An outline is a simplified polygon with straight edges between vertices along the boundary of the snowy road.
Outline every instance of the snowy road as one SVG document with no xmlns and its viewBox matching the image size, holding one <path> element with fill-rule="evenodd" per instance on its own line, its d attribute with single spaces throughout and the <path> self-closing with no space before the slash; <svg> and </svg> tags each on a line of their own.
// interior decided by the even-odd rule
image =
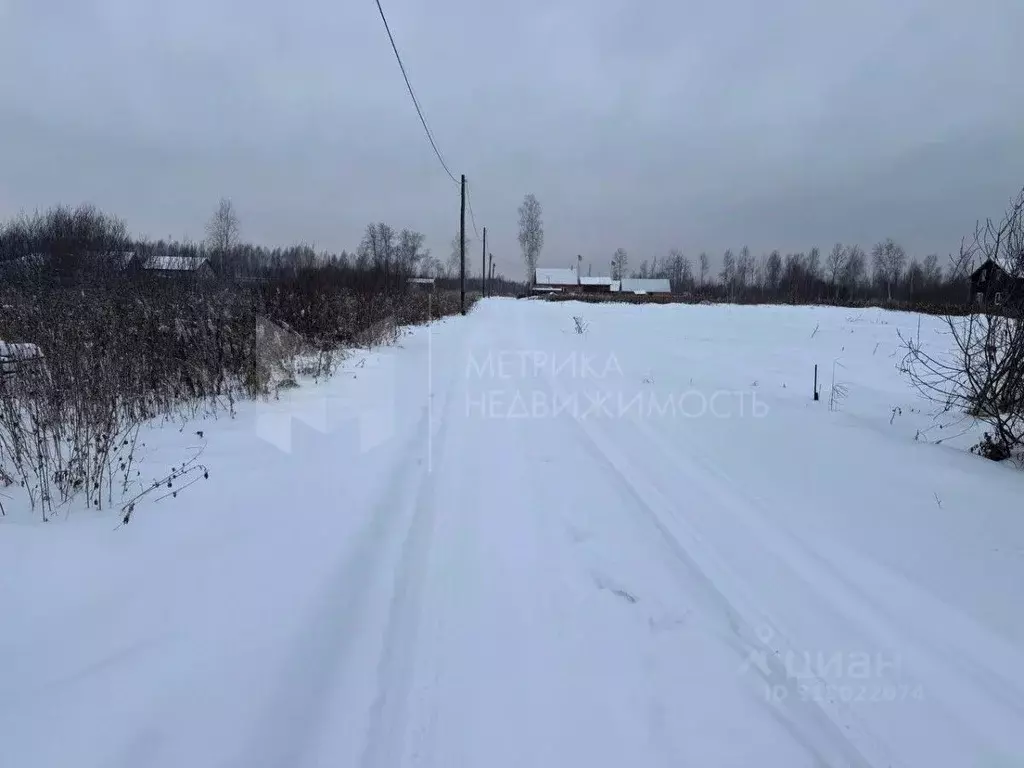
<svg viewBox="0 0 1024 768">
<path fill-rule="evenodd" d="M 10 565 L 0 576 L 0 607 L 11 622 L 0 634 L 0 764 L 15 766 L 265 766 L 386 768 L 393 766 L 1024 766 L 1024 658 L 1019 610 L 1024 524 L 972 508 L 979 494 L 1021 499 L 1020 476 L 961 453 L 883 434 L 898 385 L 887 372 L 873 386 L 886 392 L 878 418 L 868 397 L 838 415 L 812 404 L 786 363 L 749 340 L 706 360 L 700 331 L 668 307 L 588 307 L 495 300 L 479 305 L 470 317 L 415 330 L 399 346 L 278 408 L 287 418 L 298 413 L 284 452 L 257 437 L 251 419 L 210 427 L 215 478 L 172 507 L 151 511 L 120 532 L 72 521 L 56 531 L 27 528 L 0 550 Z M 367 397 L 386 391 L 394 416 L 362 433 L 341 399 L 355 385 Z M 587 315 L 588 333 L 575 334 L 571 314 Z"/>
</svg>

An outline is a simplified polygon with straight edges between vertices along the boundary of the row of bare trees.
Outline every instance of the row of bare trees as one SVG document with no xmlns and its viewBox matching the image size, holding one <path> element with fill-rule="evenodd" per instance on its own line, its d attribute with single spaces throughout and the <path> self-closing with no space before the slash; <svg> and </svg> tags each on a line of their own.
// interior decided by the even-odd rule
<svg viewBox="0 0 1024 768">
<path fill-rule="evenodd" d="M 861 246 L 836 243 L 826 255 L 815 247 L 806 252 L 783 254 L 776 250 L 756 257 L 746 245 L 738 251 L 726 250 L 722 256 L 720 268 L 713 271 L 708 253 L 700 253 L 695 263 L 680 250 L 674 249 L 663 259 L 645 260 L 629 271 L 629 256 L 623 248 L 616 249 L 611 261 L 612 277 L 665 278 L 670 280 L 674 293 L 697 293 L 705 297 L 736 301 L 784 301 L 797 303 L 818 301 L 877 300 L 908 302 L 939 302 L 962 301 L 966 296 L 966 285 L 961 274 L 953 270 L 944 271 L 937 254 L 930 254 L 921 261 L 907 258 L 904 248 L 890 238 L 875 245 L 869 255 Z"/>
</svg>

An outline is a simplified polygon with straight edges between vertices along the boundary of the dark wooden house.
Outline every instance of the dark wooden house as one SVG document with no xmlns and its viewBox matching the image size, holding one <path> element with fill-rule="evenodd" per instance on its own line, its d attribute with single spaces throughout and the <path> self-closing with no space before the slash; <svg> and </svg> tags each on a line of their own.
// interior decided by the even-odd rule
<svg viewBox="0 0 1024 768">
<path fill-rule="evenodd" d="M 992 259 L 988 259 L 977 269 L 970 276 L 971 303 L 979 306 L 1011 306 L 1017 308 L 1024 308 L 1024 277 L 1014 276 L 1009 273 L 1000 265 Z"/>
</svg>

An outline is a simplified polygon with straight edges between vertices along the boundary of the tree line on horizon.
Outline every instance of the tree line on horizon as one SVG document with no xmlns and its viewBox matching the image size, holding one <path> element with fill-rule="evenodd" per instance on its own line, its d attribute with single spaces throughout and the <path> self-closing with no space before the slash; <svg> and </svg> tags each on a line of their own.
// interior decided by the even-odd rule
<svg viewBox="0 0 1024 768">
<path fill-rule="evenodd" d="M 825 300 L 879 300 L 899 302 L 946 302 L 967 300 L 967 276 L 962 270 L 944 269 L 938 254 L 929 254 L 922 261 L 909 256 L 901 245 L 889 238 L 874 245 L 869 253 L 859 245 L 837 243 L 826 253 L 815 247 L 806 252 L 781 254 L 777 249 L 756 258 L 748 247 L 724 252 L 719 269 L 713 269 L 707 252 L 700 253 L 695 262 L 675 248 L 663 259 L 644 260 L 633 270 L 628 269 L 628 256 L 624 249 L 618 249 L 612 259 L 612 277 L 661 278 L 670 280 L 674 292 L 706 295 L 729 301 L 742 301 L 775 299 L 792 302 Z"/>
<path fill-rule="evenodd" d="M 397 228 L 383 221 L 368 223 L 355 250 L 328 251 L 303 242 L 288 247 L 269 247 L 245 241 L 242 237 L 239 217 L 231 200 L 222 199 L 206 227 L 207 238 L 202 241 L 165 239 L 131 238 L 124 220 L 106 214 L 88 204 L 73 208 L 63 205 L 29 215 L 24 214 L 0 224 L 0 263 L 25 261 L 40 256 L 47 257 L 49 269 L 61 273 L 90 261 L 99 267 L 104 257 L 131 252 L 143 260 L 155 256 L 208 258 L 215 272 L 222 277 L 250 278 L 283 276 L 325 268 L 348 274 L 361 287 L 367 283 L 385 292 L 409 277 L 431 277 L 444 281 L 460 277 L 460 253 L 458 236 L 451 242 L 451 251 L 443 262 L 425 246 L 426 235 L 410 228 Z M 467 238 L 467 277 L 480 278 L 475 259 L 469 256 L 472 241 Z M 510 283 L 503 276 L 497 282 Z"/>
<path fill-rule="evenodd" d="M 783 254 L 777 249 L 756 257 L 746 245 L 738 251 L 727 249 L 722 256 L 720 268 L 712 269 L 710 256 L 702 251 L 694 262 L 679 249 L 672 249 L 665 258 L 645 259 L 631 270 L 629 253 L 623 248 L 616 249 L 610 259 L 611 279 L 636 278 L 668 278 L 674 293 L 728 301 L 851 301 L 874 300 L 909 303 L 946 303 L 961 302 L 967 299 L 968 273 L 963 264 L 950 258 L 949 268 L 945 270 L 937 254 L 930 254 L 921 259 L 909 257 L 904 247 L 890 237 L 875 244 L 868 253 L 861 245 L 837 243 L 825 254 L 816 246 L 809 251 Z M 544 243 L 543 210 L 535 195 L 527 194 L 519 208 L 519 242 L 529 282 L 533 280 Z"/>
</svg>

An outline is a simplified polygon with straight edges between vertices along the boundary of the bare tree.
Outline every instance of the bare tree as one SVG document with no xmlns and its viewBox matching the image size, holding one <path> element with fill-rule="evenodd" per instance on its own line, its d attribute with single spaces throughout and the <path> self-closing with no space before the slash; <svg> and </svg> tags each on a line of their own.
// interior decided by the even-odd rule
<svg viewBox="0 0 1024 768">
<path fill-rule="evenodd" d="M 701 252 L 699 256 L 700 280 L 700 287 L 704 286 L 709 269 L 709 258 L 705 252 Z"/>
<path fill-rule="evenodd" d="M 808 277 L 813 281 L 820 279 L 821 269 L 821 256 L 819 247 L 812 247 L 806 258 L 806 269 Z"/>
<path fill-rule="evenodd" d="M 456 234 L 453 238 L 450 244 L 450 252 L 446 264 L 447 277 L 456 277 L 460 274 L 461 264 L 460 234 Z M 466 271 L 467 277 L 471 274 L 472 265 L 476 261 L 470 258 L 472 239 L 467 236 L 465 240 L 465 251 L 467 255 Z"/>
<path fill-rule="evenodd" d="M 758 258 L 756 259 L 754 264 L 753 283 L 755 286 L 763 290 L 765 288 L 766 282 L 767 261 L 768 257 L 767 254 L 763 254 Z"/>
<path fill-rule="evenodd" d="M 626 268 L 628 264 L 628 256 L 626 251 L 622 248 L 618 248 L 613 255 L 612 264 L 613 273 L 611 278 L 619 280 L 626 278 Z"/>
<path fill-rule="evenodd" d="M 426 237 L 421 233 L 406 228 L 399 233 L 395 257 L 397 274 L 408 276 L 416 274 L 419 264 L 429 258 L 430 250 L 422 248 Z"/>
<path fill-rule="evenodd" d="M 359 247 L 360 256 L 365 254 L 367 263 L 375 268 L 388 270 L 394 260 L 396 251 L 395 238 L 396 234 L 394 229 L 389 225 L 383 222 L 368 224 Z"/>
<path fill-rule="evenodd" d="M 751 253 L 749 247 L 743 245 L 736 263 L 736 283 L 741 290 L 745 288 L 752 279 L 755 267 L 754 258 Z"/>
<path fill-rule="evenodd" d="M 885 243 L 879 242 L 873 246 L 871 253 L 872 279 L 876 286 L 881 289 L 888 285 L 888 274 L 885 256 Z"/>
<path fill-rule="evenodd" d="M 939 264 L 939 258 L 937 254 L 929 254 L 924 260 L 922 268 L 923 278 L 926 289 L 930 291 L 934 290 L 941 284 L 943 275 L 942 268 Z"/>
<path fill-rule="evenodd" d="M 689 259 L 678 249 L 672 249 L 667 260 L 667 271 L 670 279 L 677 288 L 688 288 L 692 286 L 692 266 Z"/>
<path fill-rule="evenodd" d="M 208 244 L 211 250 L 223 257 L 228 254 L 238 245 L 240 234 L 240 226 L 238 217 L 232 202 L 227 198 L 221 198 L 216 211 L 207 225 Z"/>
<path fill-rule="evenodd" d="M 734 256 L 731 249 L 727 249 L 723 256 L 723 265 L 719 276 L 722 282 L 729 290 L 731 294 L 736 274 L 736 264 Z"/>
<path fill-rule="evenodd" d="M 459 237 L 452 241 L 450 252 L 444 266 L 445 277 L 455 277 L 460 273 L 461 257 L 460 244 Z"/>
<path fill-rule="evenodd" d="M 998 224 L 990 220 L 977 225 L 972 239 L 964 241 L 953 267 L 953 278 L 968 274 L 979 261 L 987 266 L 991 290 L 999 292 L 1000 306 L 988 305 L 987 313 L 974 313 L 965 317 L 947 316 L 945 321 L 951 346 L 932 351 L 919 335 L 903 339 L 906 352 L 902 368 L 913 384 L 925 395 L 949 410 L 965 412 L 993 428 L 973 450 L 996 461 L 1019 456 L 1024 445 L 1024 324 L 1016 317 L 1024 306 L 1024 194 L 1022 190 Z"/>
<path fill-rule="evenodd" d="M 912 301 L 919 296 L 925 287 L 924 271 L 921 265 L 916 259 L 912 259 L 906 273 L 906 298 Z"/>
<path fill-rule="evenodd" d="M 876 244 L 872 250 L 872 257 L 873 277 L 878 286 L 885 288 L 888 300 L 892 300 L 893 287 L 899 283 L 906 260 L 906 254 L 903 248 L 890 237 L 885 240 Z"/>
<path fill-rule="evenodd" d="M 896 243 L 891 238 L 886 241 L 886 264 L 889 277 L 890 299 L 892 286 L 897 285 L 901 279 L 907 256 L 903 247 Z"/>
<path fill-rule="evenodd" d="M 542 218 L 542 208 L 535 196 L 531 193 L 526 195 L 518 210 L 519 218 L 519 231 L 518 238 L 527 271 L 527 280 L 529 284 L 533 284 L 538 261 L 544 242 L 544 232 Z"/>
<path fill-rule="evenodd" d="M 766 287 L 769 291 L 774 293 L 778 290 L 780 285 L 783 265 L 781 256 L 778 250 L 773 250 L 769 256 L 766 264 L 765 273 L 765 279 Z"/>
<path fill-rule="evenodd" d="M 828 276 L 828 280 L 835 293 L 838 289 L 840 277 L 846 262 L 847 252 L 842 243 L 837 242 L 833 247 L 826 258 L 826 273 Z"/>
<path fill-rule="evenodd" d="M 847 248 L 845 262 L 841 279 L 842 286 L 849 296 L 855 293 L 866 280 L 867 270 L 867 255 L 859 245 L 853 245 Z"/>
</svg>

